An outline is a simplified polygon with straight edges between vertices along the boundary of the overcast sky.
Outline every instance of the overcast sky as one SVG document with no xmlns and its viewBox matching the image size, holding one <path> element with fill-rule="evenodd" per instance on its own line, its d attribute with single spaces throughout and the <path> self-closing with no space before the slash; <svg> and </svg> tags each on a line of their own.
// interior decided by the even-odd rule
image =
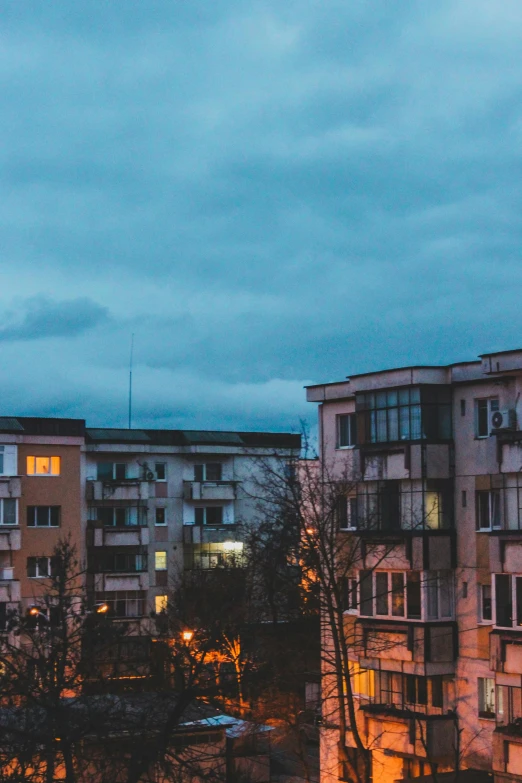
<svg viewBox="0 0 522 783">
<path fill-rule="evenodd" d="M 348 374 L 404 364 L 449 362 L 475 358 L 478 353 L 522 346 L 522 165 L 522 3 L 518 0 L 437 0 L 372 0 L 51 0 L 0 0 L 0 400 L 0 414 L 79 416 L 95 426 L 126 426 L 130 335 L 135 332 L 134 417 L 135 426 L 291 430 L 316 411 L 304 401 L 304 384 L 342 379 Z"/>
</svg>

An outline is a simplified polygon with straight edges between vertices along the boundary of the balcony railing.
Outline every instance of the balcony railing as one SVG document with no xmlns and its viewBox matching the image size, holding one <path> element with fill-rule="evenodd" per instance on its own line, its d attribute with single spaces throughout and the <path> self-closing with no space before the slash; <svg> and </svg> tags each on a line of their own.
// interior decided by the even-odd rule
<svg viewBox="0 0 522 783">
<path fill-rule="evenodd" d="M 211 501 L 219 501 L 234 500 L 237 495 L 237 481 L 184 481 L 184 500 Z"/>
</svg>

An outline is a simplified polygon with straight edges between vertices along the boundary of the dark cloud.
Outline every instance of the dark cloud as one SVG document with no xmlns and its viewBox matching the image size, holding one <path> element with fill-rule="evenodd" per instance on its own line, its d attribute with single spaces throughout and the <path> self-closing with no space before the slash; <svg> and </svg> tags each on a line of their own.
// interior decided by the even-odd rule
<svg viewBox="0 0 522 783">
<path fill-rule="evenodd" d="M 0 169 L 0 242 L 0 311 L 4 311 L 0 368 L 16 367 L 2 383 L 2 400 L 30 412 L 87 413 L 100 424 L 118 423 L 125 405 L 130 335 L 135 332 L 136 415 L 146 421 L 192 426 L 285 427 L 305 413 L 302 385 L 396 364 L 448 362 L 519 344 L 522 322 L 518 292 L 522 282 L 520 204 L 522 200 L 522 66 L 519 55 L 522 8 L 517 0 L 504 0 L 501 13 L 485 0 L 442 0 L 438 3 L 295 0 L 222 1 L 97 3 L 89 0 L 9 4 L 0 36 Z M 53 340 L 31 342 L 41 334 L 60 336 L 60 355 Z M 33 302 L 12 313 L 12 300 Z"/>
<path fill-rule="evenodd" d="M 66 301 L 53 301 L 43 296 L 37 296 L 19 303 L 16 309 L 5 313 L 2 320 L 9 324 L 0 329 L 0 341 L 27 341 L 40 340 L 48 338 L 73 338 L 109 320 L 108 310 L 89 299 L 84 297 Z"/>
</svg>

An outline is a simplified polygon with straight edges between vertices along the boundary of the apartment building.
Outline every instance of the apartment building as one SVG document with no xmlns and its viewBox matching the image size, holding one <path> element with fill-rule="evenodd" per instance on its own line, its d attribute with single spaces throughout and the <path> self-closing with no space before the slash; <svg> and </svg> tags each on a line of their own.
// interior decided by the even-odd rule
<svg viewBox="0 0 522 783">
<path fill-rule="evenodd" d="M 358 731 L 372 755 L 373 783 L 387 783 L 454 769 L 474 769 L 477 781 L 482 772 L 493 771 L 495 783 L 522 782 L 522 376 L 522 350 L 482 355 L 479 360 L 438 367 L 409 367 L 351 376 L 343 381 L 307 387 L 307 400 L 319 404 L 321 459 L 331 475 L 342 478 L 343 493 L 339 513 L 339 537 L 358 544 L 359 555 L 350 575 L 344 618 L 352 640 L 349 652 Z M 338 731 L 330 671 L 323 671 L 324 724 L 321 740 L 322 783 L 348 777 L 338 759 Z M 348 730 L 347 743 L 353 746 L 353 732 Z"/>
<path fill-rule="evenodd" d="M 0 627 L 4 625 L 8 610 L 36 604 L 51 571 L 53 550 L 60 539 L 69 537 L 86 572 L 86 585 L 96 603 L 107 603 L 114 619 L 136 620 L 136 631 L 145 634 L 154 630 L 147 618 L 165 608 L 169 590 L 184 570 L 205 569 L 227 564 L 241 564 L 243 551 L 242 528 L 256 521 L 259 471 L 263 460 L 298 455 L 301 436 L 283 433 L 102 429 L 85 428 L 85 420 L 29 417 L 0 417 Z"/>
<path fill-rule="evenodd" d="M 26 417 L 0 417 L 0 629 L 5 627 L 7 611 L 34 604 L 45 587 L 45 578 L 50 575 L 52 553 L 59 539 L 69 536 L 80 558 L 85 551 L 85 524 L 82 512 L 83 502 L 82 467 L 85 421 L 73 419 L 50 419 Z"/>
<path fill-rule="evenodd" d="M 168 593 L 184 570 L 205 569 L 227 565 L 240 565 L 243 558 L 243 527 L 256 522 L 257 514 L 258 481 L 263 461 L 274 458 L 298 456 L 301 436 L 293 434 L 201 431 L 92 429 L 86 429 L 85 461 L 85 488 L 87 528 L 87 549 L 91 588 L 99 602 L 108 602 L 113 617 L 140 618 L 165 608 Z"/>
</svg>

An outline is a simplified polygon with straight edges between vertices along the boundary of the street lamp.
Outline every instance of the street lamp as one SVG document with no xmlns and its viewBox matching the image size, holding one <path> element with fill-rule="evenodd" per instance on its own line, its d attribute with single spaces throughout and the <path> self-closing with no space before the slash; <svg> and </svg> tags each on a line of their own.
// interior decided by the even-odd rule
<svg viewBox="0 0 522 783">
<path fill-rule="evenodd" d="M 186 630 L 182 632 L 182 638 L 184 642 L 188 644 L 192 641 L 194 635 L 194 631 L 188 630 Z"/>
</svg>

